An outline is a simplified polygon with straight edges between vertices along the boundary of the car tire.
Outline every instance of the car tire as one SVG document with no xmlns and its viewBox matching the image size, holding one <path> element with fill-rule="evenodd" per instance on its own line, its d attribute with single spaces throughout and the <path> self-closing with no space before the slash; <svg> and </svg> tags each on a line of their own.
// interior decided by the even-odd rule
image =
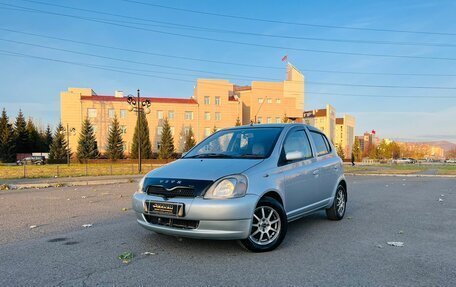
<svg viewBox="0 0 456 287">
<path fill-rule="evenodd" d="M 343 185 L 339 184 L 336 193 L 334 197 L 333 203 L 330 208 L 326 209 L 326 214 L 328 219 L 333 220 L 341 220 L 344 216 L 346 209 L 347 198 L 347 194 L 345 189 Z"/>
<path fill-rule="evenodd" d="M 252 220 L 252 224 L 250 234 L 248 238 L 239 241 L 240 245 L 252 252 L 265 252 L 273 250 L 279 246 L 285 237 L 287 230 L 287 217 L 283 206 L 275 199 L 268 197 L 262 197 L 256 207 Z"/>
</svg>

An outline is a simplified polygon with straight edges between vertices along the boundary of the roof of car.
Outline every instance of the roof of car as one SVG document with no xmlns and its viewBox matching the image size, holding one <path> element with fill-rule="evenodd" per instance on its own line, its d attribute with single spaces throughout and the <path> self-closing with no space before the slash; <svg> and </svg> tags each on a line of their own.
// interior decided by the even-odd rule
<svg viewBox="0 0 456 287">
<path fill-rule="evenodd" d="M 247 128 L 253 128 L 251 127 L 258 128 L 267 128 L 276 127 L 281 128 L 293 126 L 305 126 L 311 130 L 318 131 L 320 131 L 318 129 L 312 126 L 304 124 L 305 123 L 279 123 L 275 124 L 254 124 L 239 126 L 228 128 L 224 130 L 238 129 Z"/>
</svg>

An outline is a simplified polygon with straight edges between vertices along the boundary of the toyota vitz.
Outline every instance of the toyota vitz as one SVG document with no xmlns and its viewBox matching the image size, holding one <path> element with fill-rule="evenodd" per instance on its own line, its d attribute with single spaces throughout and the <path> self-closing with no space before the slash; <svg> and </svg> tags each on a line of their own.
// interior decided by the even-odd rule
<svg viewBox="0 0 456 287">
<path fill-rule="evenodd" d="M 180 159 L 150 172 L 140 181 L 138 190 L 133 196 L 133 207 L 136 212 L 138 223 L 145 228 L 159 233 L 183 237 L 230 240 L 239 240 L 242 246 L 252 251 L 260 252 L 273 250 L 282 242 L 286 234 L 288 223 L 316 211 L 325 210 L 328 218 L 332 220 L 339 220 L 343 218 L 346 209 L 347 195 L 347 184 L 344 177 L 341 159 L 337 155 L 333 146 L 324 134 L 316 128 L 301 124 L 269 124 L 230 128 L 216 132 L 194 147 Z"/>
</svg>

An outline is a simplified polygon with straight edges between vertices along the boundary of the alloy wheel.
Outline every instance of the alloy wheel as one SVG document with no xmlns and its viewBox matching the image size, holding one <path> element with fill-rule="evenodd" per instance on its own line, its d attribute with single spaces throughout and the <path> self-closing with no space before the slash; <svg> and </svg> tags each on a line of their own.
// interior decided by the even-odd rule
<svg viewBox="0 0 456 287">
<path fill-rule="evenodd" d="M 277 211 L 271 207 L 267 206 L 259 206 L 254 211 L 252 224 L 251 233 L 249 237 L 254 243 L 261 245 L 265 245 L 269 244 L 278 238 L 281 230 L 281 222 L 280 217 Z"/>
<path fill-rule="evenodd" d="M 345 206 L 346 202 L 345 199 L 345 195 L 342 189 L 339 189 L 338 193 L 337 194 L 336 201 L 336 205 L 337 211 L 339 216 L 343 216 L 345 210 Z"/>
</svg>

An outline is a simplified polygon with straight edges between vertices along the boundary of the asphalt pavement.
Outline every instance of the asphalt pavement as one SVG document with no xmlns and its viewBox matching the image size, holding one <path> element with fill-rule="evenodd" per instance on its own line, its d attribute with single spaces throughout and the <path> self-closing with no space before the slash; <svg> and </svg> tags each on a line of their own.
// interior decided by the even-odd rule
<svg viewBox="0 0 456 287">
<path fill-rule="evenodd" d="M 349 176 L 348 211 L 342 221 L 336 222 L 327 220 L 323 211 L 289 224 L 288 234 L 281 246 L 273 252 L 258 254 L 247 252 L 235 242 L 183 239 L 156 234 L 140 228 L 130 207 L 130 197 L 136 187 L 136 183 L 96 186 L 72 187 L 57 187 L 35 190 L 0 191 L 0 286 L 456 286 L 456 179 L 430 178 Z M 135 256 L 127 265 L 117 258 L 122 252 L 132 252 Z M 393 247 L 386 243 L 391 241 L 404 243 L 404 247 Z M 82 227 L 90 223 L 92 227 Z"/>
</svg>

